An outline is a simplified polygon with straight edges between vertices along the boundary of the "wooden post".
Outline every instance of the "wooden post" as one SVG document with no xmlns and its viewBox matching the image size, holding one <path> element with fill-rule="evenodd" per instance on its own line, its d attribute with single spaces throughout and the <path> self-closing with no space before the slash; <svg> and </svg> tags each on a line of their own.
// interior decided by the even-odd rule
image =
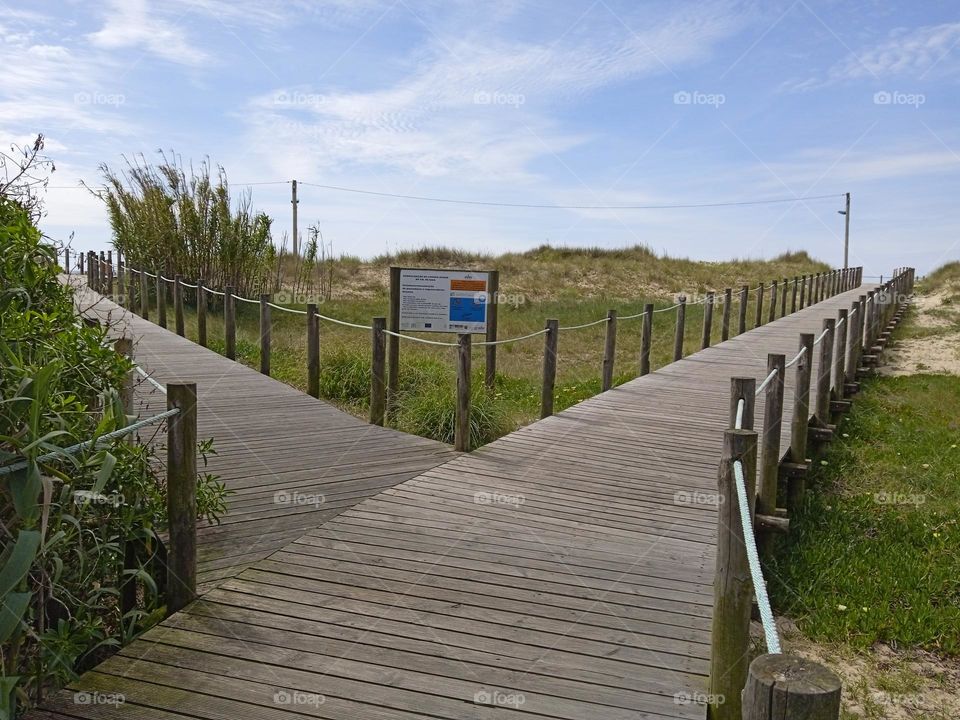
<svg viewBox="0 0 960 720">
<path fill-rule="evenodd" d="M 317 316 L 317 303 L 309 303 L 306 307 L 307 371 L 307 392 L 311 397 L 319 398 L 320 392 L 320 353 L 319 320 Z M 376 365 L 378 348 L 383 353 L 379 359 L 381 363 L 385 362 L 385 335 L 382 331 L 385 327 L 385 318 L 374 318 L 373 335 L 373 375 L 372 379 L 374 384 L 379 380 L 383 385 L 382 391 L 377 395 L 383 399 L 383 407 L 379 408 L 377 416 L 379 421 L 374 424 L 383 425 L 385 409 L 385 375 L 383 366 L 378 371 Z M 371 422 L 374 422 L 373 394 L 371 400 Z M 378 332 L 377 321 L 383 323 Z"/>
<path fill-rule="evenodd" d="M 836 321 L 832 318 L 828 318 L 823 321 L 824 334 L 820 344 L 820 353 L 818 365 L 816 411 L 816 416 L 821 426 L 825 427 L 830 424 L 831 415 L 830 410 L 830 391 L 835 325 Z"/>
<path fill-rule="evenodd" d="M 206 301 L 206 292 L 203 278 L 198 278 L 196 290 L 198 341 L 198 344 L 203 347 L 207 347 Z"/>
<path fill-rule="evenodd" d="M 793 280 L 791 296 L 791 310 L 790 308 L 791 315 L 797 311 L 798 287 L 798 277 L 794 276 Z"/>
<path fill-rule="evenodd" d="M 721 336 L 721 340 L 724 341 L 729 340 L 731 315 L 732 293 L 732 288 L 726 288 L 724 292 L 724 306 L 722 318 Z"/>
<path fill-rule="evenodd" d="M 235 314 L 236 302 L 234 297 L 235 289 L 233 286 L 226 286 L 224 293 L 225 342 L 225 354 L 228 359 L 236 360 L 236 331 Z"/>
<path fill-rule="evenodd" d="M 118 299 L 115 290 L 116 290 L 114 282 L 114 269 L 112 261 L 112 251 L 108 251 L 107 254 L 108 257 L 106 267 L 107 287 L 107 291 L 113 301 L 117 303 Z"/>
<path fill-rule="evenodd" d="M 773 322 L 776 318 L 777 295 L 778 291 L 778 280 L 773 280 L 771 284 L 771 291 L 770 304 L 768 318 L 768 322 Z"/>
<path fill-rule="evenodd" d="M 739 293 L 738 334 L 743 334 L 746 330 L 747 309 L 749 296 L 749 287 L 746 285 L 742 285 Z"/>
<path fill-rule="evenodd" d="M 174 280 L 174 300 L 175 326 L 176 334 L 185 338 L 183 295 L 182 278 L 180 274 L 176 274 Z"/>
<path fill-rule="evenodd" d="M 270 376 L 271 325 L 271 309 L 269 304 L 271 297 L 269 294 L 260 294 L 260 372 L 265 375 Z"/>
<path fill-rule="evenodd" d="M 95 253 L 91 251 L 90 256 L 90 271 L 91 279 L 90 286 L 93 291 L 98 292 L 99 290 L 99 276 L 98 272 L 99 268 L 99 264 Z"/>
<path fill-rule="evenodd" d="M 166 303 L 166 294 L 165 281 L 163 280 L 161 271 L 158 268 L 155 272 L 156 276 L 156 280 L 155 287 L 157 299 L 158 323 L 163 328 L 167 328 Z"/>
<path fill-rule="evenodd" d="M 785 381 L 785 355 L 772 353 L 767 356 L 767 374 L 776 370 L 776 374 L 768 383 L 765 392 L 764 415 L 761 444 L 761 464 L 757 511 L 762 514 L 774 516 L 776 509 L 778 476 L 781 457 L 780 447 Z"/>
<path fill-rule="evenodd" d="M 105 287 L 106 271 L 105 264 L 106 264 L 104 251 L 100 250 L 99 254 L 98 273 L 97 277 L 98 281 L 98 292 L 104 295 Z"/>
<path fill-rule="evenodd" d="M 792 655 L 776 654 L 759 655 L 750 665 L 747 680 L 743 693 L 742 720 L 778 720 L 782 718 L 794 718 L 808 720 L 839 720 L 841 705 L 841 680 L 832 670 L 815 662 Z"/>
<path fill-rule="evenodd" d="M 753 592 L 742 528 L 734 465 L 737 460 L 741 461 L 748 500 L 755 496 L 757 435 L 754 431 L 729 429 L 724 432 L 724 448 L 718 476 L 718 530 L 710 661 L 709 696 L 713 700 L 707 712 L 712 720 L 741 720 L 741 693 L 746 683 L 748 672 L 750 614 Z M 752 519 L 753 509 L 748 509 Z"/>
<path fill-rule="evenodd" d="M 387 339 L 388 359 L 387 418 L 392 421 L 396 408 L 399 383 L 399 362 L 400 338 L 395 335 L 389 335 Z M 401 267 L 391 266 L 390 271 L 388 329 L 393 333 L 400 333 L 400 285 Z"/>
<path fill-rule="evenodd" d="M 649 374 L 650 370 L 650 360 L 652 337 L 653 314 L 654 306 L 652 303 L 645 304 L 642 319 L 641 341 L 640 364 L 639 376 Z"/>
<path fill-rule="evenodd" d="M 134 415 L 134 377 L 135 369 L 127 374 L 121 387 L 120 398 L 126 415 L 130 416 Z M 132 361 L 133 357 L 133 344 L 131 338 L 122 336 L 114 341 L 114 348 L 116 353 Z M 126 436 L 132 440 L 133 435 Z"/>
<path fill-rule="evenodd" d="M 804 309 L 806 305 L 806 301 L 807 275 L 803 275 L 801 279 L 800 291 L 799 302 L 799 309 Z"/>
<path fill-rule="evenodd" d="M 370 410 L 370 423 L 376 425 L 383 426 L 385 421 L 386 403 L 386 379 L 385 375 L 386 355 L 386 335 L 383 331 L 386 327 L 386 317 L 374 317 L 372 323 L 371 338 L 372 344 L 371 387 Z M 319 388 L 314 396 L 318 398 Z"/>
<path fill-rule="evenodd" d="M 788 278 L 783 278 L 782 285 L 782 289 L 780 303 L 780 314 L 781 318 L 787 316 L 787 302 L 788 282 Z"/>
<path fill-rule="evenodd" d="M 817 272 L 813 280 L 813 289 L 810 296 L 811 305 L 819 303 L 821 299 L 821 284 L 822 274 Z"/>
<path fill-rule="evenodd" d="M 469 333 L 458 334 L 457 361 L 457 387 L 454 447 L 456 451 L 465 452 L 470 451 L 471 401 L 471 359 L 472 337 Z"/>
<path fill-rule="evenodd" d="M 764 284 L 762 281 L 758 287 L 756 300 L 755 327 L 760 327 L 763 323 L 763 304 L 765 288 Z"/>
<path fill-rule="evenodd" d="M 544 336 L 544 348 L 541 399 L 541 419 L 551 416 L 553 412 L 558 343 L 559 323 L 558 319 L 547 319 L 546 324 L 546 332 Z"/>
<path fill-rule="evenodd" d="M 145 320 L 149 318 L 149 298 L 148 291 L 147 276 L 145 272 L 141 271 L 139 275 L 140 305 L 140 314 Z"/>
<path fill-rule="evenodd" d="M 71 267 L 70 248 L 65 246 L 64 251 L 64 268 L 67 275 L 71 275 Z M 118 261 L 119 259 L 119 250 L 118 252 Z"/>
<path fill-rule="evenodd" d="M 602 392 L 609 390 L 613 385 L 613 380 L 615 360 L 616 337 L 617 327 L 617 309 L 608 309 L 602 368 Z"/>
<path fill-rule="evenodd" d="M 684 333 L 686 299 L 685 295 L 679 295 L 678 302 L 676 321 L 675 337 L 673 358 L 675 362 L 683 357 Z"/>
<path fill-rule="evenodd" d="M 806 350 L 796 363 L 796 376 L 794 388 L 794 405 L 791 422 L 791 444 L 789 454 L 791 462 L 801 465 L 806 465 L 806 456 L 809 416 L 809 396 L 812 366 L 814 334 L 810 333 L 800 334 L 799 349 Z M 788 508 L 792 513 L 797 509 L 802 501 L 804 492 L 804 478 L 800 475 L 790 477 L 788 485 Z"/>
<path fill-rule="evenodd" d="M 712 291 L 707 292 L 704 308 L 704 315 L 701 342 L 701 350 L 710 346 L 711 342 L 712 328 L 713 310 L 715 298 L 715 293 Z"/>
<path fill-rule="evenodd" d="M 79 263 L 79 273 L 83 275 L 85 271 L 84 254 L 83 252 L 78 253 Z"/>
<path fill-rule="evenodd" d="M 490 342 L 496 342 L 498 335 L 499 280 L 499 271 L 494 270 L 489 272 L 486 314 L 487 312 L 487 329 L 485 341 Z M 497 345 L 485 345 L 485 386 L 492 389 L 495 385 Z"/>
<path fill-rule="evenodd" d="M 756 380 L 751 377 L 731 377 L 729 428 L 749 430 L 754 429 L 755 415 L 755 402 Z M 742 422 L 739 428 L 737 427 L 736 422 L 740 400 L 743 400 Z"/>
<path fill-rule="evenodd" d="M 835 342 L 835 357 L 834 361 L 832 398 L 839 401 L 844 399 L 845 365 L 847 354 L 847 340 L 849 319 L 847 308 L 838 310 L 838 317 Z"/>
<path fill-rule="evenodd" d="M 178 409 L 179 413 L 168 419 L 167 464 L 168 540 L 167 555 L 167 613 L 172 614 L 189 604 L 196 596 L 196 526 L 197 508 L 196 501 L 197 479 L 196 455 L 197 445 L 197 384 L 169 384 L 167 386 L 167 409 Z"/>
</svg>

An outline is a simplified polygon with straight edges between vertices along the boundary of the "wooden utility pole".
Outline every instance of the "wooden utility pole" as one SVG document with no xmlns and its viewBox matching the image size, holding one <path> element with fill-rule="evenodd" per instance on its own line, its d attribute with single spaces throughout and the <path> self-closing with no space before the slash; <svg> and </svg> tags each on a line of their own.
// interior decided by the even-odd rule
<svg viewBox="0 0 960 720">
<path fill-rule="evenodd" d="M 848 268 L 849 252 L 849 243 L 850 215 L 851 195 L 848 191 L 845 195 L 845 211 L 840 211 L 845 217 L 845 233 L 844 256 L 844 269 Z"/>
<path fill-rule="evenodd" d="M 297 180 L 291 180 L 292 197 L 291 201 L 292 205 L 292 248 L 294 256 L 299 256 L 300 249 L 299 245 L 298 224 L 298 209 L 297 186 Z"/>
</svg>

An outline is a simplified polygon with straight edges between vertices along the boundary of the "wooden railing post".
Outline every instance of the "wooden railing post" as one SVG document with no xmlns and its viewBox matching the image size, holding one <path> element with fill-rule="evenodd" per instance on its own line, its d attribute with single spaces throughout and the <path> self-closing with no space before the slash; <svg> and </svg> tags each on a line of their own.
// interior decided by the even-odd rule
<svg viewBox="0 0 960 720">
<path fill-rule="evenodd" d="M 89 280 L 88 285 L 93 292 L 98 292 L 98 268 L 99 264 L 95 254 L 92 250 L 89 254 Z"/>
<path fill-rule="evenodd" d="M 746 685 L 743 692 L 742 720 L 778 720 L 782 718 L 794 718 L 808 720 L 838 720 L 840 716 L 842 687 L 840 678 L 829 668 L 798 656 L 783 654 L 764 654 L 755 658 L 750 665 Z"/>
<path fill-rule="evenodd" d="M 265 375 L 270 376 L 271 333 L 271 309 L 269 303 L 271 299 L 271 294 L 261 294 L 259 302 L 260 312 L 260 372 Z"/>
<path fill-rule="evenodd" d="M 158 323 L 162 328 L 167 328 L 166 301 L 166 293 L 165 282 L 162 278 L 162 274 L 159 268 L 155 272 L 156 276 L 155 283 L 156 298 L 157 302 Z"/>
<path fill-rule="evenodd" d="M 763 307 L 765 288 L 765 284 L 761 281 L 757 290 L 755 320 L 754 328 L 759 327 L 763 324 Z"/>
<path fill-rule="evenodd" d="M 749 289 L 748 285 L 742 285 L 739 294 L 738 323 L 738 334 L 743 334 L 746 330 L 747 309 L 749 298 Z"/>
<path fill-rule="evenodd" d="M 835 355 L 834 362 L 832 400 L 841 401 L 845 398 L 844 384 L 846 377 L 845 364 L 847 356 L 847 341 L 849 318 L 847 309 L 840 308 L 838 314 L 835 343 Z"/>
<path fill-rule="evenodd" d="M 813 362 L 814 335 L 810 333 L 800 334 L 799 349 L 804 349 L 802 356 L 797 360 L 794 390 L 794 404 L 791 422 L 791 443 L 789 455 L 792 463 L 806 467 L 806 457 L 810 412 L 809 398 L 812 366 Z M 802 473 L 789 477 L 788 488 L 788 508 L 792 513 L 798 508 L 803 498 L 805 487 L 805 481 Z"/>
<path fill-rule="evenodd" d="M 549 318 L 546 322 L 546 332 L 544 336 L 544 348 L 541 399 L 541 419 L 553 415 L 555 380 L 556 374 L 559 326 L 559 320 Z"/>
<path fill-rule="evenodd" d="M 116 303 L 119 299 L 116 290 L 114 274 L 114 267 L 112 261 L 112 252 L 108 250 L 108 259 L 106 267 L 107 281 L 107 291 L 110 296 L 112 301 Z"/>
<path fill-rule="evenodd" d="M 106 265 L 105 254 L 103 250 L 99 251 L 98 276 L 98 291 L 101 294 L 105 294 L 106 280 Z"/>
<path fill-rule="evenodd" d="M 493 270 L 488 273 L 487 304 L 486 310 L 487 314 L 487 328 L 485 340 L 491 343 L 497 341 L 498 337 L 499 280 L 499 271 Z M 485 386 L 491 389 L 495 386 L 497 358 L 497 345 L 490 344 L 485 346 Z"/>
<path fill-rule="evenodd" d="M 83 252 L 78 252 L 79 264 L 79 272 L 82 276 L 85 272 L 85 260 L 85 256 Z M 89 264 L 87 264 L 86 267 L 89 267 Z M 89 276 L 88 279 L 89 281 Z"/>
<path fill-rule="evenodd" d="M 707 713 L 712 720 L 741 720 L 741 693 L 747 681 L 750 637 L 750 620 L 753 591 L 740 515 L 740 504 L 736 487 L 735 461 L 741 461 L 748 501 L 755 496 L 757 435 L 753 430 L 725 430 L 723 454 L 718 475 L 718 531 L 711 645 L 709 692 L 711 703 Z"/>
<path fill-rule="evenodd" d="M 462 333 L 458 335 L 457 356 L 457 373 L 455 427 L 454 447 L 456 451 L 465 452 L 470 451 L 471 403 L 471 360 L 472 336 L 468 333 Z"/>
<path fill-rule="evenodd" d="M 783 411 L 785 379 L 785 355 L 772 353 L 767 356 L 767 372 L 777 371 L 766 387 L 765 394 L 763 432 L 761 444 L 761 466 L 758 497 L 757 512 L 773 516 L 776 511 L 778 476 L 781 457 L 780 445 Z"/>
<path fill-rule="evenodd" d="M 196 293 L 198 340 L 198 344 L 203 347 L 207 347 L 206 299 L 206 292 L 204 284 L 204 280 L 201 276 L 197 281 Z"/>
<path fill-rule="evenodd" d="M 813 288 L 811 294 L 811 305 L 819 303 L 821 299 L 821 289 L 822 273 L 817 272 L 813 280 Z"/>
<path fill-rule="evenodd" d="M 709 348 L 711 342 L 713 313 L 715 298 L 715 294 L 712 290 L 706 293 L 706 299 L 704 305 L 704 315 L 701 342 L 701 349 Z"/>
<path fill-rule="evenodd" d="M 384 331 L 386 327 L 386 317 L 374 317 L 372 323 L 371 337 L 372 347 L 370 415 L 370 423 L 376 425 L 383 426 L 385 421 L 386 401 L 386 335 Z M 319 397 L 319 388 L 313 397 Z M 314 325 L 317 319 L 314 317 Z"/>
<path fill-rule="evenodd" d="M 224 293 L 225 343 L 225 356 L 229 359 L 236 360 L 236 327 L 235 320 L 236 302 L 234 297 L 235 291 L 234 286 L 226 286 Z"/>
<path fill-rule="evenodd" d="M 611 308 L 607 314 L 607 318 L 602 369 L 602 380 L 601 391 L 607 391 L 612 387 L 613 383 L 614 370 L 617 326 L 617 310 Z"/>
<path fill-rule="evenodd" d="M 176 274 L 174 280 L 174 300 L 175 328 L 176 334 L 185 338 L 182 278 L 180 274 Z"/>
<path fill-rule="evenodd" d="M 791 300 L 791 310 L 790 308 L 791 315 L 797 311 L 798 289 L 799 278 L 796 276 L 794 276 L 792 285 Z"/>
<path fill-rule="evenodd" d="M 722 320 L 721 331 L 721 341 L 727 341 L 730 336 L 731 309 L 732 301 L 732 289 L 727 287 L 724 291 Z"/>
<path fill-rule="evenodd" d="M 639 376 L 649 374 L 650 370 L 650 359 L 652 339 L 652 330 L 654 305 L 651 303 L 645 304 L 642 318 L 640 359 Z"/>
<path fill-rule="evenodd" d="M 196 455 L 197 447 L 197 389 L 195 384 L 167 384 L 167 409 L 178 409 L 179 413 L 168 419 L 167 462 L 168 541 L 167 556 L 167 611 L 170 615 L 180 610 L 196 598 L 196 529 L 197 507 L 196 501 L 197 481 Z"/>
<path fill-rule="evenodd" d="M 773 280 L 771 284 L 771 288 L 770 305 L 768 315 L 768 322 L 773 322 L 776 318 L 777 297 L 778 289 L 778 280 Z"/>
<path fill-rule="evenodd" d="M 803 310 L 806 306 L 807 275 L 803 275 L 801 278 L 800 288 L 799 303 L 799 309 Z"/>
<path fill-rule="evenodd" d="M 69 247 L 64 247 L 64 269 L 67 275 L 71 274 L 70 259 L 70 251 Z"/>
<path fill-rule="evenodd" d="M 683 354 L 685 317 L 686 303 L 686 296 L 680 295 L 678 299 L 673 359 L 675 361 L 682 359 Z"/>
<path fill-rule="evenodd" d="M 755 403 L 756 381 L 754 377 L 731 377 L 729 424 L 731 428 L 753 430 L 755 421 Z M 740 401 L 743 400 L 742 420 L 739 428 L 737 428 L 736 422 Z"/>
<path fill-rule="evenodd" d="M 320 391 L 320 348 L 318 308 L 316 303 L 308 303 L 306 307 L 307 369 L 307 393 L 312 397 L 319 399 Z M 373 386 L 371 391 L 371 420 L 374 424 L 383 425 L 385 414 L 385 369 L 381 367 L 378 374 L 376 366 L 378 359 L 378 349 L 381 353 L 380 361 L 385 363 L 385 342 L 386 336 L 383 331 L 386 326 L 386 318 L 379 317 L 374 319 L 372 334 L 373 350 L 373 366 L 372 375 L 373 385 L 379 381 L 384 384 L 378 397 L 382 395 L 383 405 L 378 411 L 376 415 L 379 421 L 374 422 L 374 406 L 373 402 L 374 390 Z M 377 321 L 382 323 L 378 331 Z"/>
<path fill-rule="evenodd" d="M 142 318 L 146 320 L 149 319 L 149 299 L 147 277 L 146 273 L 142 269 L 139 274 L 140 308 L 140 314 Z"/>
<path fill-rule="evenodd" d="M 780 314 L 781 318 L 787 316 L 787 304 L 788 282 L 788 278 L 783 278 L 782 285 L 782 291 L 780 297 Z"/>
<path fill-rule="evenodd" d="M 387 339 L 388 350 L 387 407 L 387 419 L 392 423 L 396 410 L 400 368 L 399 356 L 400 350 L 400 338 L 396 335 L 390 335 Z M 391 266 L 390 271 L 388 329 L 393 333 L 400 333 L 400 291 L 401 267 Z"/>
<path fill-rule="evenodd" d="M 831 396 L 831 374 L 833 362 L 834 333 L 836 321 L 832 318 L 823 319 L 823 337 L 820 344 L 820 353 L 818 365 L 816 411 L 816 417 L 821 427 L 827 427 L 831 420 L 830 402 Z"/>
</svg>

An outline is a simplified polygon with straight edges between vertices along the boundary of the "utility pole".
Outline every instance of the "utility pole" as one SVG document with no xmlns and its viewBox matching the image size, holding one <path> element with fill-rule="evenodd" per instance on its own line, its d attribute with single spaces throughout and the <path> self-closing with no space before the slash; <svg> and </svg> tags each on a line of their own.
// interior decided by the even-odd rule
<svg viewBox="0 0 960 720">
<path fill-rule="evenodd" d="M 299 256 L 298 214 L 297 184 L 297 180 L 292 180 L 292 197 L 291 201 L 292 205 L 292 249 L 295 256 Z M 849 203 L 849 194 L 848 196 L 848 205 Z"/>
<path fill-rule="evenodd" d="M 849 247 L 850 215 L 851 194 L 848 191 L 845 195 L 845 210 L 837 212 L 845 216 L 845 233 L 844 256 L 844 261 L 843 268 L 848 269 Z"/>
</svg>

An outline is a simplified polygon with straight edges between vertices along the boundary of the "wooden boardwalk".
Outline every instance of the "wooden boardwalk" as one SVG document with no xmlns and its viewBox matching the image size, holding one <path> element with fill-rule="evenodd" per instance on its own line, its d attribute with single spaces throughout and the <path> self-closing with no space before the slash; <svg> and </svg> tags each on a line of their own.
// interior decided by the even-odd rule
<svg viewBox="0 0 960 720">
<path fill-rule="evenodd" d="M 433 443 L 370 428 L 271 380 L 254 381 L 248 370 L 212 369 L 214 363 L 227 363 L 158 328 L 143 327 L 145 356 L 151 369 L 197 380 L 206 404 L 221 373 L 237 380 L 236 397 L 217 392 L 225 418 L 201 420 L 201 435 L 225 433 L 220 471 L 242 492 L 221 532 L 248 522 L 254 536 L 264 523 L 277 523 L 283 547 L 258 560 L 262 548 L 206 561 L 228 569 L 216 587 L 54 697 L 36 717 L 242 720 L 248 718 L 420 718 L 475 719 L 511 717 L 583 719 L 703 718 L 708 667 L 717 509 L 699 498 L 715 492 L 723 429 L 728 428 L 730 376 L 765 377 L 767 352 L 795 355 L 800 332 L 820 332 L 822 322 L 865 291 L 861 288 L 835 297 L 667 366 L 464 455 L 452 457 Z M 322 484 L 328 473 L 344 478 L 344 510 L 328 521 L 317 513 L 309 530 L 270 507 L 273 488 L 299 477 Z M 328 462 L 366 437 L 376 439 L 333 472 Z M 104 694 L 85 697 L 123 699 L 122 705 L 77 701 L 73 691 Z M 419 448 L 433 459 L 415 470 Z M 787 371 L 787 408 L 790 404 L 794 372 Z M 298 429 L 301 423 L 316 423 L 314 432 Z M 322 448 L 328 437 L 336 451 Z"/>
</svg>

